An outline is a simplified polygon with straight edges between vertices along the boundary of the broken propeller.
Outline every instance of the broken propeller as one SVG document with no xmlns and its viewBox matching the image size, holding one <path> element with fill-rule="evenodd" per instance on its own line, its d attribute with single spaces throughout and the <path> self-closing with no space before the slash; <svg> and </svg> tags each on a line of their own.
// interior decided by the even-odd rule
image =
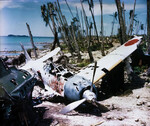
<svg viewBox="0 0 150 126">
<path fill-rule="evenodd" d="M 96 72 L 97 62 L 95 62 L 93 74 L 92 82 L 90 90 L 85 90 L 83 93 L 82 99 L 83 97 L 83 99 L 73 102 L 68 105 L 61 110 L 60 113 L 65 114 L 73 110 L 86 101 L 93 104 L 94 105 L 102 110 L 106 111 L 107 110 L 108 110 L 106 107 L 100 104 L 96 101 L 97 98 L 95 93 L 93 91 L 93 85 L 95 73 Z"/>
</svg>

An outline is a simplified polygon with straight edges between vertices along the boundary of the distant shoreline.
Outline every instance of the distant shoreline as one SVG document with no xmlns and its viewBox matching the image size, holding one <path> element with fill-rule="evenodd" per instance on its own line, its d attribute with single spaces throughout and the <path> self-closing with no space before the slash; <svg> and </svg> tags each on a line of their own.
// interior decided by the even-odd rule
<svg viewBox="0 0 150 126">
<path fill-rule="evenodd" d="M 7 50 L 3 51 L 0 51 L 0 56 L 7 56 L 12 57 L 20 55 L 22 52 L 23 54 L 23 51 L 13 50 Z M 34 43 L 39 44 L 43 45 L 43 48 L 38 48 L 38 50 L 42 51 L 43 50 L 47 50 L 48 48 L 52 43 L 44 42 L 38 42 L 36 43 L 36 42 Z"/>
<path fill-rule="evenodd" d="M 51 45 L 53 43 L 43 42 L 35 42 L 35 44 L 37 44 L 38 46 L 38 44 L 43 46 L 43 49 L 47 48 L 46 47 Z M 4 51 L 0 51 L 1 52 L 5 52 L 12 53 L 17 52 L 21 52 L 23 51 L 11 50 L 6 50 Z M 39 48 L 39 50 L 43 50 L 41 49 Z M 29 49 L 30 49 L 30 48 L 29 47 Z"/>
<path fill-rule="evenodd" d="M 10 34 L 6 37 L 30 37 L 26 35 L 16 35 Z"/>
<path fill-rule="evenodd" d="M 7 35 L 0 35 L 0 37 L 30 37 L 27 35 L 18 35 L 11 34 Z M 33 36 L 33 39 L 35 37 L 48 38 L 54 38 L 54 36 Z"/>
<path fill-rule="evenodd" d="M 20 43 L 21 43 L 26 47 L 24 48 L 28 49 L 32 48 L 32 45 L 30 41 L 31 41 L 30 38 L 31 37 L 29 37 L 22 35 L 24 36 L 20 35 L 22 36 L 18 35 L 20 36 L 16 35 L 10 35 L 8 36 L 4 36 L 0 37 L 1 42 L 0 53 L 2 50 L 3 54 L 5 52 L 17 51 L 21 51 Z M 37 48 L 43 49 L 44 47 L 50 45 L 48 44 L 53 43 L 54 39 L 54 37 L 39 37 L 35 36 L 37 37 L 33 37 L 33 40 Z"/>
</svg>

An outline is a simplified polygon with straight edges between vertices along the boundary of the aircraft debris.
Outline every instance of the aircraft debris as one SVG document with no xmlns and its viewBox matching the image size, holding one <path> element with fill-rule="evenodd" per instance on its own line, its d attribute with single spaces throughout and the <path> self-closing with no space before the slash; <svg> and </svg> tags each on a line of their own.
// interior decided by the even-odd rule
<svg viewBox="0 0 150 126">
<path fill-rule="evenodd" d="M 90 126 L 98 126 L 102 124 L 103 123 L 105 122 L 103 121 L 101 121 L 97 123 Z"/>
<path fill-rule="evenodd" d="M 27 125 L 32 125 L 35 123 L 36 117 L 35 119 L 36 116 L 33 110 L 32 105 L 32 91 L 35 84 L 37 80 L 27 71 L 23 70 L 19 70 L 14 67 L 8 67 L 0 57 L 0 111 L 1 115 L 0 113 L 1 122 L 0 120 L 1 125 Z"/>
<path fill-rule="evenodd" d="M 101 59 L 94 64 L 91 64 L 86 68 L 80 71 L 77 75 L 72 73 L 66 69 L 65 69 L 60 65 L 55 64 L 52 59 L 53 56 L 57 54 L 60 50 L 60 48 L 57 48 L 45 56 L 41 58 L 36 60 L 32 60 L 22 45 L 21 45 L 23 50 L 24 50 L 26 58 L 26 65 L 21 68 L 24 69 L 32 69 L 32 70 L 36 76 L 42 80 L 45 86 L 45 89 L 54 94 L 63 96 L 68 99 L 71 103 L 61 110 L 61 113 L 65 114 L 69 112 L 77 107 L 81 104 L 87 101 L 91 103 L 96 106 L 102 107 L 104 110 L 108 110 L 106 107 L 100 104 L 96 101 L 97 99 L 97 91 L 94 85 L 92 85 L 101 79 L 106 75 L 108 74 L 125 59 L 136 50 L 138 45 L 140 44 L 141 40 L 142 37 L 137 37 L 137 36 L 132 39 L 126 42 L 126 43 L 119 47 L 117 49 Z M 92 67 L 89 66 L 94 66 L 94 71 Z"/>
</svg>

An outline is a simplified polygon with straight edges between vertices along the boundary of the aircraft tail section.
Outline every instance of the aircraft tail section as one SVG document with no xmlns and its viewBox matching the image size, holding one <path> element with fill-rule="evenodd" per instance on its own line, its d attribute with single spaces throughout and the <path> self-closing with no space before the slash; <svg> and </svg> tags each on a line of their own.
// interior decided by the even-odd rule
<svg viewBox="0 0 150 126">
<path fill-rule="evenodd" d="M 26 58 L 26 63 L 32 60 L 28 53 L 27 52 L 22 44 L 23 43 L 20 43 L 21 47 L 24 52 L 24 54 Z"/>
</svg>

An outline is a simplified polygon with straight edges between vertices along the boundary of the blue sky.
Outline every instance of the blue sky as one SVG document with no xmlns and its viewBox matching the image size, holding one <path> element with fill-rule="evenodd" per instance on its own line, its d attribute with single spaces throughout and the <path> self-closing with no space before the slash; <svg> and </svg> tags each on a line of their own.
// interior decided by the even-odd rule
<svg viewBox="0 0 150 126">
<path fill-rule="evenodd" d="M 2 36 L 10 34 L 21 35 L 28 35 L 27 27 L 26 26 L 26 21 L 30 26 L 33 36 L 53 36 L 51 31 L 50 31 L 49 27 L 46 27 L 41 16 L 41 13 L 40 6 L 47 3 L 48 2 L 54 2 L 57 0 L 1 0 L 0 3 L 0 35 Z M 114 13 L 117 9 L 115 4 L 115 0 L 103 0 L 103 4 L 104 24 L 104 34 L 106 35 L 110 35 L 111 31 L 112 23 L 113 18 L 110 15 Z M 146 0 L 136 0 L 136 9 L 135 13 L 137 14 L 137 20 L 139 21 L 146 26 L 146 12 L 147 12 L 146 8 L 147 4 L 146 5 Z M 100 11 L 99 0 L 94 0 L 94 12 L 96 20 L 98 31 L 100 31 Z M 124 1 L 125 5 L 126 13 L 126 23 L 129 24 L 129 11 L 133 8 L 134 0 L 122 0 L 120 1 Z M 64 0 L 58 0 L 60 1 L 60 5 L 63 13 L 66 17 L 69 24 L 71 20 L 71 15 L 66 5 Z M 67 0 L 71 8 L 74 15 L 76 15 L 75 7 L 76 8 L 77 6 L 79 13 L 81 9 L 81 7 L 80 0 Z M 88 5 L 85 1 L 84 6 L 87 15 L 90 19 L 91 16 Z M 115 29 L 114 33 L 116 34 L 119 26 L 117 22 L 115 25 Z M 143 33 L 143 31 L 139 31 L 139 33 Z"/>
</svg>

